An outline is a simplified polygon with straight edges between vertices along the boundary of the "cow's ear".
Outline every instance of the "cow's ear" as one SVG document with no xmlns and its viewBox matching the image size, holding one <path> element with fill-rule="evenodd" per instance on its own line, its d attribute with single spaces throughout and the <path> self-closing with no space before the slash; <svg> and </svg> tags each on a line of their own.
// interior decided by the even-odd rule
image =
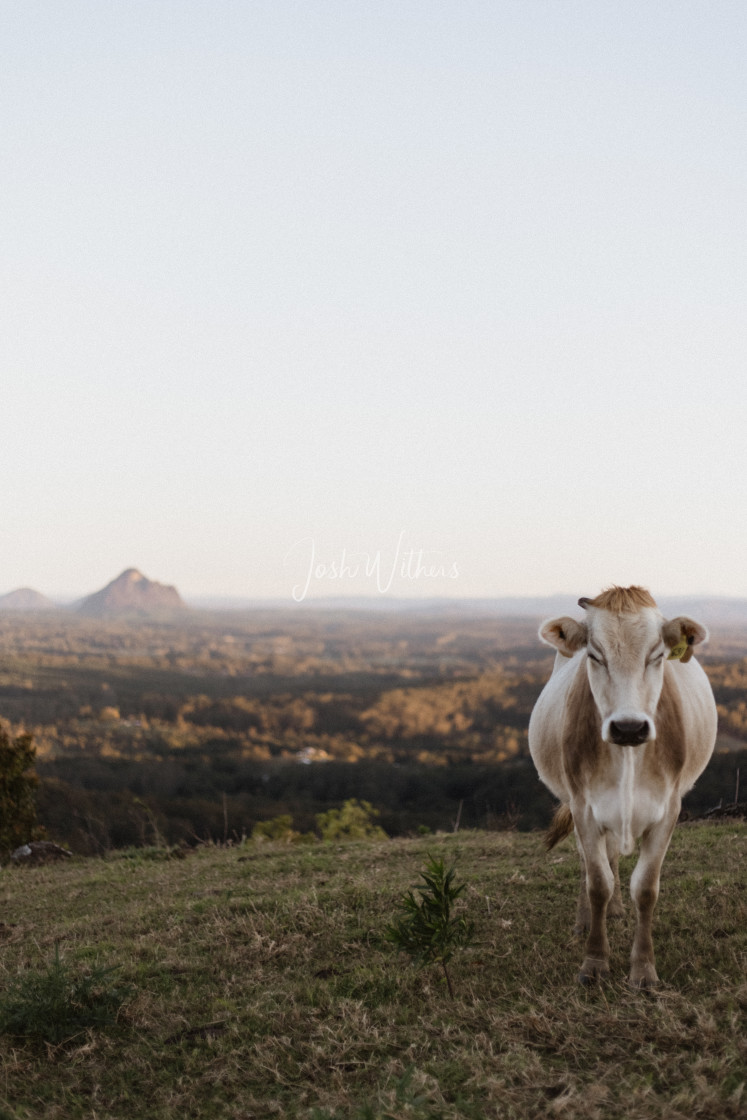
<svg viewBox="0 0 747 1120">
<path fill-rule="evenodd" d="M 572 657 L 574 653 L 585 646 L 587 641 L 587 629 L 585 624 L 569 617 L 562 617 L 545 622 L 541 627 L 539 633 L 541 640 L 557 649 L 563 656 Z"/>
<path fill-rule="evenodd" d="M 669 621 L 665 622 L 662 629 L 662 638 L 670 650 L 669 658 L 674 660 L 689 661 L 692 656 L 694 646 L 708 639 L 708 633 L 705 627 L 693 620 L 685 616 L 679 616 Z"/>
</svg>

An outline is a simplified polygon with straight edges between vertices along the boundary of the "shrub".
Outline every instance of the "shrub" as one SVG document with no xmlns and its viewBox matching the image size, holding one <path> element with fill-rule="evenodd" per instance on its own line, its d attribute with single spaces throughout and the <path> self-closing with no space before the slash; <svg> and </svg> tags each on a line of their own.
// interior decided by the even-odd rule
<svg viewBox="0 0 747 1120">
<path fill-rule="evenodd" d="M 30 1038 L 57 1044 L 68 1040 L 88 1028 L 99 1028 L 114 1025 L 119 1008 L 132 992 L 130 988 L 117 984 L 114 977 L 117 968 L 99 966 L 86 975 L 76 976 L 70 966 L 60 960 L 59 946 L 55 946 L 55 958 L 45 970 L 26 972 L 12 980 L 0 1000 L 0 1032 L 13 1036 Z"/>
<path fill-rule="evenodd" d="M 284 814 L 266 821 L 257 822 L 252 829 L 251 839 L 255 841 L 280 841 L 291 842 L 300 836 L 293 828 L 293 823 L 291 814 Z"/>
<path fill-rule="evenodd" d="M 39 780 L 33 770 L 36 752 L 32 736 L 27 733 L 12 739 L 4 729 L 0 728 L 0 854 L 6 855 L 15 848 L 37 836 L 34 826 L 36 821 L 35 790 Z"/>
<path fill-rule="evenodd" d="M 322 839 L 327 841 L 353 839 L 388 839 L 387 835 L 382 828 L 374 823 L 374 818 L 379 816 L 379 812 L 367 801 L 360 802 L 356 799 L 348 799 L 341 809 L 333 809 L 316 815 L 316 823 Z"/>
</svg>

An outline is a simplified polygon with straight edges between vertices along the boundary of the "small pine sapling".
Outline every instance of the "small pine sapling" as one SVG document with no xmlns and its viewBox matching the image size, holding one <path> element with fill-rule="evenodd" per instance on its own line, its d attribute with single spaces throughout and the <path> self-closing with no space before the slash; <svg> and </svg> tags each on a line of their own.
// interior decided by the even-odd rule
<svg viewBox="0 0 747 1120">
<path fill-rule="evenodd" d="M 466 884 L 454 886 L 455 866 L 446 871 L 444 860 L 429 857 L 426 868 L 421 874 L 423 882 L 415 885 L 397 904 L 402 916 L 386 928 L 385 937 L 402 951 L 408 953 L 417 967 L 433 964 L 441 965 L 451 998 L 454 994 L 451 978 L 447 967 L 457 949 L 468 947 L 474 937 L 474 923 L 462 915 L 452 917 L 452 906 L 465 889 Z"/>
<path fill-rule="evenodd" d="M 55 944 L 55 959 L 43 970 L 22 972 L 8 983 L 0 998 L 0 1033 L 18 1037 L 36 1038 L 56 1045 L 69 1041 L 88 1028 L 103 1028 L 115 1025 L 117 1013 L 124 1002 L 132 995 L 133 989 L 117 981 L 118 966 L 98 966 L 85 975 L 76 974 L 72 967 L 60 959 L 59 944 Z"/>
</svg>

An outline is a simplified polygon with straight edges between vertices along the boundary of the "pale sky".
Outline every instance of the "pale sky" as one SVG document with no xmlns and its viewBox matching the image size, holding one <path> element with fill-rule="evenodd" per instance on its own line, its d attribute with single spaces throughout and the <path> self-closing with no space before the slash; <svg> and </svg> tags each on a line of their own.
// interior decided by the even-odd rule
<svg viewBox="0 0 747 1120">
<path fill-rule="evenodd" d="M 131 565 L 186 594 L 286 598 L 354 594 L 460 597 L 563 592 L 591 595 L 610 583 L 643 583 L 656 594 L 747 594 L 747 7 L 739 0 L 624 3 L 595 0 L 297 0 L 10 0 L 0 3 L 1 281 L 0 593 L 25 584 L 51 595 L 87 594 Z"/>
</svg>

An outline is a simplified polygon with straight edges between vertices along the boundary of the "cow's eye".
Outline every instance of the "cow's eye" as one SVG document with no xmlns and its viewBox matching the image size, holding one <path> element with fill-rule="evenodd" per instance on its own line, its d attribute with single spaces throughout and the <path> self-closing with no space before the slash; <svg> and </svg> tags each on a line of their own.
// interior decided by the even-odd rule
<svg viewBox="0 0 747 1120">
<path fill-rule="evenodd" d="M 588 656 L 590 660 L 597 664 L 603 664 L 602 659 L 590 651 L 588 651 Z"/>
<path fill-rule="evenodd" d="M 651 665 L 655 665 L 661 662 L 664 655 L 663 651 L 658 654 L 650 658 L 648 664 Z"/>
</svg>

